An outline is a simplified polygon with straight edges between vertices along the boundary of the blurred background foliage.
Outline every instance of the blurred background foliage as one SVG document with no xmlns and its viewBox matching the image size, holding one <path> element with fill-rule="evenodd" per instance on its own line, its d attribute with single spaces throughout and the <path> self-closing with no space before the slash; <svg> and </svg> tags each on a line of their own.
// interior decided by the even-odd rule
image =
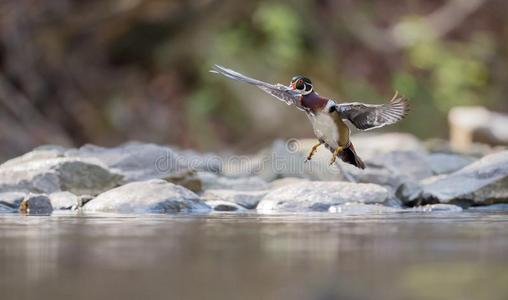
<svg viewBox="0 0 508 300">
<path fill-rule="evenodd" d="M 274 100 L 255 88 L 226 80 L 207 72 L 214 63 L 221 64 L 265 81 L 287 83 L 294 74 L 303 74 L 312 78 L 319 93 L 339 101 L 361 101 L 379 103 L 391 98 L 395 88 L 411 99 L 411 116 L 391 130 L 406 130 L 422 138 L 447 136 L 447 111 L 455 105 L 482 105 L 501 111 L 508 111 L 508 2 L 500 0 L 404 0 L 376 1 L 289 0 L 285 1 L 183 0 L 55 0 L 47 1 L 25 0 L 2 0 L 0 4 L 0 160 L 12 157 L 45 142 L 76 147 L 88 142 L 108 146 L 132 140 L 174 144 L 203 151 L 225 150 L 254 152 L 275 138 L 312 137 L 311 127 L 301 113 Z"/>
</svg>

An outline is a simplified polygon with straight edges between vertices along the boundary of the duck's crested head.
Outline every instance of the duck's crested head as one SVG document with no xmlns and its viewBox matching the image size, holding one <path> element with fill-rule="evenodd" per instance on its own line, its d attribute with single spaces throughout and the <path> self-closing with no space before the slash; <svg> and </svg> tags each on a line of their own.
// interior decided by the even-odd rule
<svg viewBox="0 0 508 300">
<path fill-rule="evenodd" d="M 312 81 L 308 78 L 300 75 L 295 75 L 297 76 L 292 77 L 290 84 L 291 87 L 295 90 L 299 91 L 303 94 L 306 95 L 312 93 L 313 89 Z"/>
</svg>

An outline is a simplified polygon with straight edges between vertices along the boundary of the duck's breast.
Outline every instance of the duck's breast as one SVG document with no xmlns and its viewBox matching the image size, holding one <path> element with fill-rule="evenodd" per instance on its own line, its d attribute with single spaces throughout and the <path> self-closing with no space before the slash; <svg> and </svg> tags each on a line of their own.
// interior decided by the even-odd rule
<svg viewBox="0 0 508 300">
<path fill-rule="evenodd" d="M 338 147 L 338 142 L 340 139 L 340 133 L 333 117 L 328 113 L 318 113 L 314 115 L 311 119 L 312 126 L 315 134 L 318 139 L 322 140 L 331 147 L 336 148 Z"/>
</svg>

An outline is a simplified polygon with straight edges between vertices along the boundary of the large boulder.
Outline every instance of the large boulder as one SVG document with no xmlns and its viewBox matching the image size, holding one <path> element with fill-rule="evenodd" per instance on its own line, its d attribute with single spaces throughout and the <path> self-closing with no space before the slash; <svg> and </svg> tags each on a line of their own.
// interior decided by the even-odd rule
<svg viewBox="0 0 508 300">
<path fill-rule="evenodd" d="M 126 182 L 147 180 L 152 179 L 164 178 L 190 170 L 196 170 L 216 172 L 220 172 L 221 168 L 221 159 L 217 156 L 209 154 L 201 154 L 191 151 L 178 151 L 169 147 L 153 144 L 133 143 L 129 143 L 113 148 L 107 148 L 91 145 L 87 145 L 78 149 L 70 150 L 65 153 L 66 156 L 85 158 L 91 157 L 97 159 L 116 172 L 123 175 Z"/>
<path fill-rule="evenodd" d="M 202 154 L 192 151 L 179 151 L 169 147 L 152 144 L 129 143 L 113 148 L 105 148 L 91 145 L 87 145 L 77 149 L 69 149 L 57 146 L 45 146 L 39 147 L 24 155 L 6 162 L 0 166 L 0 192 L 9 191 L 20 191 L 42 193 L 52 193 L 58 191 L 69 191 L 77 195 L 86 194 L 95 195 L 123 183 L 158 178 L 165 178 L 169 181 L 173 181 L 179 184 L 187 185 L 194 190 L 201 191 L 201 180 L 194 175 L 190 176 L 192 170 L 220 172 L 222 163 L 220 157 L 210 154 Z"/>
<path fill-rule="evenodd" d="M 94 159 L 87 159 L 63 157 L 57 154 L 52 150 L 42 152 L 37 150 L 29 153 L 0 165 L 0 192 L 9 192 L 13 191 L 20 192 L 46 193 L 47 194 L 59 191 L 69 191 L 77 195 L 86 194 L 91 194 L 95 195 L 107 190 L 117 185 L 122 180 L 122 176 L 111 171 L 99 161 Z"/>
<path fill-rule="evenodd" d="M 422 197 L 426 202 L 455 203 L 483 204 L 482 205 L 495 203 L 508 202 L 508 151 L 505 151 L 489 155 L 449 175 L 440 176 L 424 181 L 422 185 Z"/>
<path fill-rule="evenodd" d="M 371 204 L 377 203 L 381 204 L 388 200 L 389 194 L 386 188 L 372 184 L 361 184 L 345 182 L 309 182 L 295 184 L 276 189 L 268 193 L 257 206 L 257 210 L 261 212 L 296 212 L 327 211 L 332 206 L 353 202 Z"/>
<path fill-rule="evenodd" d="M 166 213 L 189 212 L 205 212 L 210 210 L 210 207 L 201 200 L 199 196 L 184 187 L 176 185 L 160 179 L 154 179 L 146 181 L 133 182 L 111 190 L 101 194 L 83 206 L 84 212 L 105 212 L 128 213 Z"/>
</svg>

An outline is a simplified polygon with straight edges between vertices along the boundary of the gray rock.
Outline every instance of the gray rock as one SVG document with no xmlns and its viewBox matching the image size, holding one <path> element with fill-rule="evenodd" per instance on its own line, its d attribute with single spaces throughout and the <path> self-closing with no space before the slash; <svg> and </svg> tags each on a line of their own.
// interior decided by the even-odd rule
<svg viewBox="0 0 508 300">
<path fill-rule="evenodd" d="M 432 171 L 426 160 L 427 156 L 424 152 L 414 151 L 393 151 L 378 155 L 374 155 L 366 159 L 367 168 L 362 170 L 350 165 L 344 165 L 343 170 L 349 174 L 349 177 L 353 178 L 354 182 L 363 183 L 374 183 L 388 188 L 393 196 L 397 195 L 399 197 L 401 187 L 403 186 L 404 195 L 410 193 L 400 199 L 406 199 L 414 196 L 414 191 L 413 187 L 418 186 L 417 182 L 422 179 L 429 177 L 433 175 Z M 410 191 L 406 188 L 411 187 Z"/>
<path fill-rule="evenodd" d="M 158 178 L 163 178 L 191 170 L 200 170 L 216 172 L 220 171 L 222 163 L 220 157 L 209 154 L 202 155 L 192 151 L 178 151 L 169 147 L 152 144 L 133 143 L 130 143 L 112 148 L 105 148 L 91 145 L 87 145 L 76 150 L 71 150 L 66 152 L 66 156 L 86 158 L 92 157 L 97 159 L 116 172 L 123 175 L 126 182 L 137 181 Z"/>
<path fill-rule="evenodd" d="M 13 191 L 41 193 L 47 194 L 58 191 L 70 191 L 76 194 L 97 194 L 116 186 L 121 179 L 120 175 L 111 172 L 97 160 L 89 159 L 69 158 L 61 157 L 51 158 L 31 157 L 29 153 L 22 158 L 12 160 L 0 166 L 0 192 Z"/>
<path fill-rule="evenodd" d="M 432 171 L 436 175 L 447 174 L 452 173 L 459 170 L 475 161 L 476 159 L 466 156 L 456 154 L 442 153 L 435 153 L 428 156 L 428 162 Z"/>
<path fill-rule="evenodd" d="M 19 209 L 20 212 L 32 215 L 47 215 L 53 213 L 53 208 L 51 204 L 50 200 L 47 195 L 41 194 L 29 194 L 21 203 Z"/>
<path fill-rule="evenodd" d="M 4 205 L 0 203 L 0 213 L 12 213 L 17 212 L 17 210 L 9 206 Z"/>
<path fill-rule="evenodd" d="M 239 178 L 219 176 L 213 173 L 207 172 L 198 172 L 197 177 L 201 180 L 202 188 L 203 190 L 214 189 L 226 189 L 242 191 L 248 191 L 265 190 L 269 188 L 269 186 L 267 182 L 260 178 L 255 176 L 253 177 L 237 177 Z"/>
<path fill-rule="evenodd" d="M 438 201 L 442 203 L 457 203 L 466 202 L 472 204 L 490 204 L 495 203 L 508 202 L 508 151 L 505 151 L 489 155 L 471 164 L 460 170 L 449 175 L 441 176 L 423 182 L 422 186 L 423 190 L 422 199 L 429 201 Z"/>
<path fill-rule="evenodd" d="M 207 201 L 206 203 L 210 206 L 211 206 L 214 211 L 228 212 L 237 211 L 246 211 L 245 207 L 243 207 L 235 203 L 227 201 L 215 200 L 211 201 Z"/>
<path fill-rule="evenodd" d="M 209 205 L 211 201 L 223 201 L 233 203 L 241 206 L 248 209 L 254 209 L 265 195 L 269 192 L 267 191 L 248 191 L 226 190 L 208 190 L 203 193 L 202 197 Z"/>
<path fill-rule="evenodd" d="M 73 210 L 78 208 L 79 206 L 79 197 L 70 192 L 65 191 L 63 192 L 59 192 L 51 193 L 49 196 L 52 206 L 54 210 Z"/>
<path fill-rule="evenodd" d="M 288 177 L 322 181 L 349 181 L 361 183 L 373 183 L 390 187 L 393 195 L 400 185 L 410 180 L 416 181 L 434 175 L 426 159 L 428 155 L 425 148 L 413 135 L 393 133 L 390 134 L 364 135 L 354 136 L 352 140 L 358 153 L 367 164 L 367 169 L 363 170 L 342 162 L 337 166 L 329 166 L 331 154 L 328 150 L 321 147 L 310 162 L 305 163 L 305 159 L 311 147 L 316 143 L 315 139 L 280 141 L 275 141 L 272 146 L 260 152 L 257 156 L 240 159 L 235 163 L 228 161 L 224 167 L 224 173 L 234 175 L 256 175 L 268 181 L 273 181 Z"/>
<path fill-rule="evenodd" d="M 418 200 L 421 196 L 423 190 L 419 182 L 415 181 L 407 181 L 402 184 L 399 187 L 396 192 L 396 198 L 401 199 L 403 203 L 414 202 L 412 201 Z"/>
<path fill-rule="evenodd" d="M 331 206 L 328 211 L 331 213 L 336 213 L 352 215 L 361 214 L 359 215 L 366 214 L 374 214 L 391 213 L 395 213 L 403 211 L 402 209 L 381 205 L 376 204 L 372 205 L 360 203 L 347 203 L 343 205 L 339 205 Z"/>
<path fill-rule="evenodd" d="M 22 201 L 27 195 L 27 193 L 19 192 L 8 192 L 4 193 L 0 193 L 0 204 L 11 208 L 18 209 L 20 204 Z"/>
<path fill-rule="evenodd" d="M 165 181 L 160 179 L 154 179 L 152 180 L 129 183 L 101 194 L 83 206 L 84 212 L 105 212 L 128 213 L 166 213 L 189 212 L 205 212 L 210 210 L 210 207 L 201 200 L 198 195 L 185 188 Z"/>
<path fill-rule="evenodd" d="M 306 183 L 301 183 L 290 185 L 270 191 L 261 201 L 256 209 L 260 212 L 298 212 L 321 211 L 327 211 L 331 206 L 344 204 L 350 202 L 356 202 L 369 204 L 385 202 L 388 198 L 389 194 L 386 188 L 372 184 L 360 184 L 344 182 L 310 182 Z"/>
</svg>

